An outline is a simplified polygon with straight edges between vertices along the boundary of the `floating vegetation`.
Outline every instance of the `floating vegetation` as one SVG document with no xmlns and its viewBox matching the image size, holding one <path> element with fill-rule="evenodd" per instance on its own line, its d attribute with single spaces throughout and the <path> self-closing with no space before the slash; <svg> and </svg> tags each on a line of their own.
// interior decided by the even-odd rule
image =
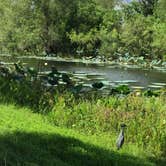
<svg viewBox="0 0 166 166">
<path fill-rule="evenodd" d="M 138 65 L 132 65 L 134 64 L 130 65 L 126 64 L 121 64 L 122 66 L 127 68 L 128 69 L 140 69 L 142 67 Z"/>
<path fill-rule="evenodd" d="M 115 83 L 137 83 L 139 81 L 135 80 L 122 80 L 118 81 L 115 81 Z"/>
<path fill-rule="evenodd" d="M 84 77 L 82 76 L 86 77 L 88 75 L 85 73 L 73 73 L 74 76 L 81 76 Z"/>
<path fill-rule="evenodd" d="M 152 83 L 152 84 L 160 86 L 166 86 L 166 83 Z"/>
<path fill-rule="evenodd" d="M 73 94 L 78 94 L 82 91 L 83 87 L 83 85 L 81 84 L 74 86 L 70 88 L 70 92 L 75 93 Z"/>
<path fill-rule="evenodd" d="M 86 76 L 80 75 L 73 75 L 75 76 L 79 79 L 84 79 L 82 80 L 86 79 Z"/>
<path fill-rule="evenodd" d="M 131 86 L 132 89 L 145 89 L 145 87 L 141 86 Z"/>
<path fill-rule="evenodd" d="M 108 63 L 107 62 L 101 63 L 102 65 L 100 66 L 104 65 L 106 70 L 103 71 L 106 73 L 101 72 L 101 68 L 99 66 L 99 71 L 98 68 L 96 64 L 92 66 L 88 67 L 88 69 L 84 71 L 77 71 L 78 67 L 77 65 L 76 67 L 76 71 L 73 65 L 73 69 L 69 71 L 65 71 L 65 69 L 60 66 L 60 70 L 57 71 L 61 74 L 59 76 L 55 75 L 53 79 L 53 77 L 48 78 L 48 74 L 52 71 L 50 69 L 51 65 L 55 64 L 56 65 L 55 61 L 64 62 L 67 61 L 67 62 L 72 61 L 72 58 L 68 58 L 63 61 L 61 61 L 61 57 L 47 57 L 46 61 L 45 58 L 41 57 L 32 57 L 28 58 L 26 57 L 20 57 L 22 62 L 25 62 L 31 63 L 35 67 L 35 65 L 39 63 L 44 67 L 38 71 L 42 71 L 32 74 L 35 68 L 28 67 L 29 66 L 26 67 L 21 63 L 24 67 L 26 76 L 28 74 L 30 78 L 33 74 L 32 78 L 33 77 L 37 74 L 37 79 L 43 81 L 45 85 L 47 82 L 51 83 L 54 87 L 56 84 L 65 85 L 67 84 L 65 83 L 61 83 L 65 81 L 62 80 L 62 74 L 64 74 L 68 75 L 73 85 L 77 84 L 81 84 L 85 87 L 92 87 L 93 82 L 102 82 L 106 88 L 116 87 L 120 85 L 124 85 L 128 86 L 132 89 L 136 89 L 138 88 L 134 86 L 138 86 L 142 83 L 141 82 L 140 77 L 143 77 L 145 79 L 144 77 L 148 77 L 146 78 L 149 79 L 151 75 L 150 72 L 153 72 L 154 70 L 152 67 L 151 70 L 147 69 L 145 69 L 149 71 L 145 76 L 141 76 L 138 75 L 140 71 L 136 70 L 133 74 L 137 73 L 138 77 L 132 77 L 128 77 L 129 72 L 133 70 L 132 69 L 128 71 L 124 71 L 124 66 L 125 68 L 125 69 L 132 68 L 141 68 L 140 70 L 143 70 L 139 65 L 135 64 L 127 64 L 127 66 L 126 67 L 126 63 L 120 63 L 121 68 L 119 68 L 119 65 L 117 61 L 112 61 Z M 154 84 L 148 80 L 149 81 L 144 80 L 147 81 L 146 82 L 151 84 L 149 86 L 145 83 L 145 87 L 148 87 L 152 89 L 160 88 L 164 87 L 164 85 Z M 16 74 L 12 77 L 15 79 L 19 80 L 24 79 L 21 77 L 26 77 L 20 73 L 20 75 Z M 61 64 L 62 63 L 57 63 L 57 70 Z M 13 63 L 10 63 L 12 64 L 6 66 L 11 66 L 12 69 L 13 67 Z M 93 57 L 90 58 L 86 60 L 92 60 L 93 62 Z M 126 75 L 127 75 L 128 80 L 124 80 Z M 48 66 L 44 66 L 45 62 L 49 65 Z M 124 72 L 120 74 L 118 73 L 123 70 Z M 51 71 L 46 71 L 44 72 L 41 70 L 49 70 Z M 14 58 L 18 60 L 20 58 Z M 155 63 L 156 62 L 151 63 L 154 65 Z M 164 62 L 160 64 L 164 65 Z M 157 66 L 158 69 L 161 66 Z M 139 89 L 144 89 L 144 87 L 143 87 Z M 104 87 L 100 89 L 104 90 Z M 2 65 L 6 63 L 1 63 Z M 162 66 L 163 69 L 165 67 L 163 66 Z M 163 81 L 163 78 L 160 80 Z M 31 58 L 33 59 L 31 62 Z M 67 66 L 66 70 L 68 70 Z M 111 68 L 113 69 L 111 72 Z M 29 74 L 28 72 L 27 70 L 29 70 Z M 42 61 L 38 60 L 41 59 Z M 86 68 L 85 64 L 84 67 Z M 153 73 L 156 74 L 156 72 Z M 35 58 L 35 63 L 34 61 Z M 54 59 L 53 61 L 51 60 Z M 93 69 L 94 66 L 94 71 Z M 113 72 L 116 71 L 115 73 Z M 114 80 L 116 81 L 111 81 Z"/>
<path fill-rule="evenodd" d="M 92 84 L 92 87 L 96 89 L 100 89 L 105 85 L 101 82 L 96 82 Z"/>
<path fill-rule="evenodd" d="M 164 86 L 158 85 L 148 85 L 149 88 L 162 88 Z"/>
<path fill-rule="evenodd" d="M 59 84 L 64 85 L 66 85 L 66 83 L 62 81 L 59 81 Z"/>
<path fill-rule="evenodd" d="M 112 82 L 108 81 L 102 81 L 102 82 L 105 86 L 114 85 Z"/>
<path fill-rule="evenodd" d="M 120 85 L 117 87 L 115 87 L 111 89 L 110 94 L 110 95 L 114 95 L 121 94 L 126 95 L 130 93 L 131 92 L 130 88 L 126 85 Z"/>
<path fill-rule="evenodd" d="M 152 97 L 152 96 L 156 97 L 160 95 L 161 92 L 159 91 L 154 91 L 150 89 L 146 90 L 143 92 L 144 97 L 145 96 L 148 97 Z"/>
<path fill-rule="evenodd" d="M 89 83 L 84 83 L 83 86 L 86 87 L 92 87 L 92 84 L 91 83 L 87 84 Z"/>
<path fill-rule="evenodd" d="M 12 66 L 0 65 L 0 90 L 3 96 L 8 100 L 11 98 L 8 96 L 12 96 L 11 101 L 14 97 L 14 101 L 20 104 L 27 104 L 27 103 L 35 108 L 35 110 L 45 110 L 52 107 L 55 99 L 54 96 L 57 91 L 60 94 L 67 92 L 75 97 L 82 97 L 89 98 L 93 97 L 97 98 L 103 96 L 107 96 L 111 95 L 115 96 L 119 98 L 124 97 L 129 94 L 134 95 L 134 93 L 127 83 L 124 83 L 121 85 L 111 81 L 94 81 L 95 79 L 89 81 L 81 80 L 77 78 L 70 73 L 62 73 L 52 66 L 51 71 L 47 72 L 36 72 L 35 68 L 24 67 L 21 63 L 17 63 Z M 156 91 L 149 89 L 145 91 L 141 89 L 135 95 L 153 96 L 159 96 L 161 93 L 166 95 L 165 90 Z M 125 82 L 135 82 L 135 80 L 128 80 Z M 159 86 L 158 84 L 154 86 Z M 40 105 L 40 108 L 37 106 Z"/>
<path fill-rule="evenodd" d="M 104 76 L 106 74 L 104 73 L 96 73 L 94 72 L 90 73 L 89 71 L 88 76 L 97 76 L 95 77 L 100 76 Z"/>
<path fill-rule="evenodd" d="M 106 79 L 101 77 L 95 77 L 97 78 L 93 78 L 93 80 L 104 80 L 102 82 Z"/>
</svg>

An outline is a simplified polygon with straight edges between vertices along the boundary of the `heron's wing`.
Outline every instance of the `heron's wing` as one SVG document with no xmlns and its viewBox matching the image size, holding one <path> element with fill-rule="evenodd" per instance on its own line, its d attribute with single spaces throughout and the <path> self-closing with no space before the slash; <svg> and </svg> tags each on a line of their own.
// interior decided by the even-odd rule
<svg viewBox="0 0 166 166">
<path fill-rule="evenodd" d="M 124 141 L 124 137 L 120 132 L 120 134 L 116 142 L 117 147 L 119 148 L 123 145 Z"/>
</svg>

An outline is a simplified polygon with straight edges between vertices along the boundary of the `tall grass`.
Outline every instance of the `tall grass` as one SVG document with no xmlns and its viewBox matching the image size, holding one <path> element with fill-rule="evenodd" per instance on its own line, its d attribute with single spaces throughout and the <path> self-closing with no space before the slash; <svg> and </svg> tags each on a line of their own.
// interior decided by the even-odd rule
<svg viewBox="0 0 166 166">
<path fill-rule="evenodd" d="M 155 97 L 145 97 L 141 96 L 137 97 L 132 95 L 124 98 L 108 97 L 91 101 L 81 99 L 81 100 L 76 102 L 75 99 L 70 96 L 70 100 L 73 100 L 68 104 L 68 98 L 62 95 L 57 98 L 54 106 L 52 110 L 48 113 L 48 117 L 51 122 L 59 126 L 63 126 L 76 129 L 82 132 L 89 134 L 102 133 L 106 133 L 110 135 L 115 134 L 119 131 L 119 127 L 120 123 L 126 123 L 127 127 L 126 134 L 126 142 L 137 145 L 142 147 L 146 150 L 151 152 L 154 156 L 165 156 L 166 154 L 164 149 L 166 148 L 166 100 L 165 96 Z"/>
<path fill-rule="evenodd" d="M 41 114 L 36 114 L 32 113 L 30 109 L 21 108 L 11 105 L 5 105 L 0 104 L 0 165 L 5 166 L 71 166 L 93 166 L 91 165 L 100 166 L 158 166 L 156 165 L 164 166 L 164 163 L 163 163 L 149 159 L 149 156 L 139 147 L 125 144 L 123 148 L 119 151 L 116 150 L 115 141 L 116 138 L 112 135 L 110 136 L 105 134 L 89 136 L 83 133 L 81 134 L 74 130 L 63 128 L 56 127 L 52 125 L 47 121 L 46 122 Z"/>
<path fill-rule="evenodd" d="M 33 111 L 37 112 L 44 113 L 50 122 L 57 126 L 71 128 L 87 134 L 104 134 L 112 136 L 113 135 L 118 134 L 119 130 L 120 123 L 126 123 L 127 127 L 125 138 L 125 142 L 128 144 L 132 144 L 142 148 L 153 156 L 162 157 L 166 156 L 166 97 L 164 94 L 157 97 L 145 97 L 144 95 L 136 96 L 131 94 L 127 96 L 122 98 L 113 96 L 101 97 L 93 95 L 86 95 L 86 97 L 83 97 L 77 94 L 75 96 L 72 94 L 63 90 L 63 87 L 58 87 L 57 89 L 43 88 L 41 82 L 36 80 L 32 82 L 25 80 L 19 81 L 14 81 L 1 78 L 0 81 L 0 100 L 7 102 L 13 102 L 19 105 L 31 107 Z"/>
</svg>

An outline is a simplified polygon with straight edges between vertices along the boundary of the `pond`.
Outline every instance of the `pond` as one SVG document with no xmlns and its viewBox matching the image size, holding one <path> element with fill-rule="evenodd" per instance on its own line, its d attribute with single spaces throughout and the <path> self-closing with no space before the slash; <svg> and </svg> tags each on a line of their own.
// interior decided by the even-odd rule
<svg viewBox="0 0 166 166">
<path fill-rule="evenodd" d="M 157 88 L 161 88 L 166 86 L 166 70 L 146 69 L 141 68 L 137 66 L 124 66 L 115 64 L 101 63 L 85 63 L 77 61 L 73 61 L 61 59 L 52 58 L 32 57 L 24 57 L 16 58 L 10 57 L 0 56 L 0 61 L 6 62 L 8 63 L 12 62 L 16 62 L 19 60 L 24 63 L 25 63 L 26 66 L 29 66 L 37 68 L 41 73 L 47 72 L 51 70 L 51 66 L 56 66 L 57 70 L 63 73 L 68 73 L 72 75 L 73 80 L 79 83 L 81 83 L 86 87 L 90 87 L 93 81 L 94 82 L 103 82 L 105 86 L 105 89 L 109 89 L 110 87 L 114 87 L 120 85 L 129 85 L 132 89 Z"/>
</svg>

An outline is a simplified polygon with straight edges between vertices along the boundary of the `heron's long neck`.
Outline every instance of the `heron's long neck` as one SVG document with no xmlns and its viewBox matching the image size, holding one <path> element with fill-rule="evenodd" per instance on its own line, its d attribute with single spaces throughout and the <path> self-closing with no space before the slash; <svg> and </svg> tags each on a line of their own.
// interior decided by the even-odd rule
<svg viewBox="0 0 166 166">
<path fill-rule="evenodd" d="M 121 130 L 121 134 L 124 135 L 124 128 L 122 126 Z"/>
</svg>

